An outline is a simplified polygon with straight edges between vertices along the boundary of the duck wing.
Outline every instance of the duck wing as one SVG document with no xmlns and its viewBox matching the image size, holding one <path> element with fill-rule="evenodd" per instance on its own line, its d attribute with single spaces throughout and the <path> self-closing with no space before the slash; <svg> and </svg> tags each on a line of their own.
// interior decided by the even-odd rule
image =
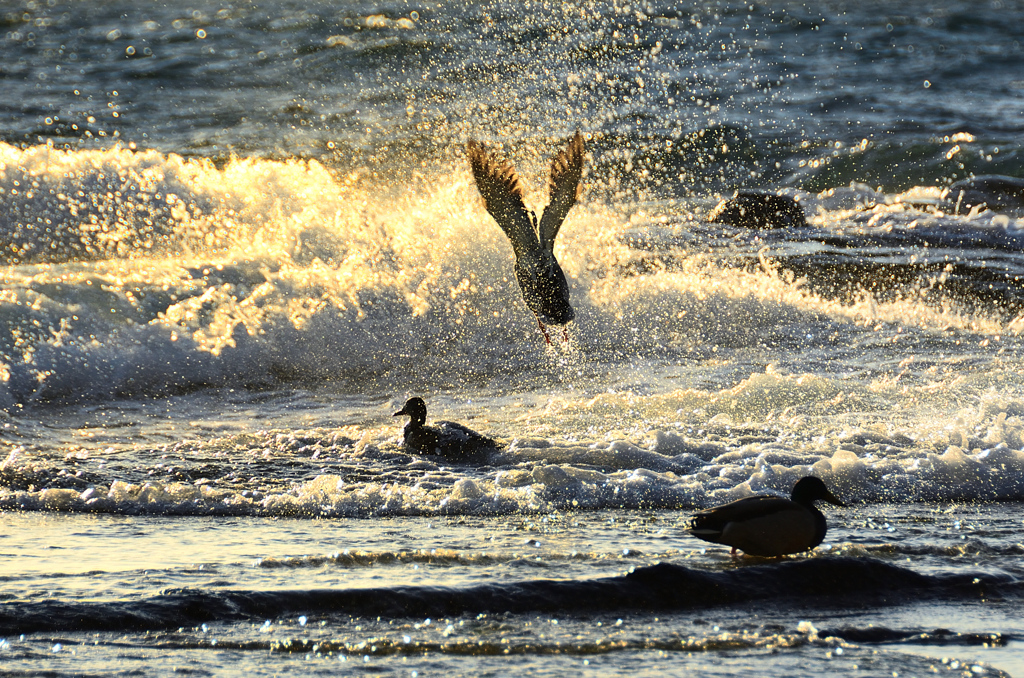
<svg viewBox="0 0 1024 678">
<path fill-rule="evenodd" d="M 693 515 L 690 521 L 690 531 L 694 536 L 705 537 L 719 534 L 731 523 L 741 522 L 758 519 L 766 516 L 800 507 L 789 499 L 769 496 L 752 496 L 723 505 L 701 511 Z"/>
<path fill-rule="evenodd" d="M 553 251 L 554 240 L 566 216 L 579 197 L 585 147 L 582 135 L 578 131 L 566 147 L 552 160 L 549 181 L 550 201 L 541 218 L 539 228 L 540 246 L 550 252 Z"/>
<path fill-rule="evenodd" d="M 511 241 L 517 260 L 524 254 L 535 254 L 539 249 L 535 215 L 524 205 L 525 186 L 512 164 L 490 152 L 484 145 L 472 140 L 467 143 L 467 153 L 478 189 L 485 202 L 485 207 Z"/>
<path fill-rule="evenodd" d="M 455 422 L 445 421 L 438 421 L 434 423 L 440 428 L 444 435 L 459 443 L 473 445 L 483 446 L 496 444 L 494 440 L 463 425 Z"/>
</svg>

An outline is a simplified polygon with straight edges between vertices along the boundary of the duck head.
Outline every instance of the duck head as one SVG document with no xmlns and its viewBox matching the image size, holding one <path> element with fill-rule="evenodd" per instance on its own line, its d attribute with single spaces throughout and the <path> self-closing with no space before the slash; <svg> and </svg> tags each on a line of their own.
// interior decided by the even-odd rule
<svg viewBox="0 0 1024 678">
<path fill-rule="evenodd" d="M 423 399 L 419 397 L 414 397 L 407 400 L 402 410 L 394 413 L 393 416 L 410 416 L 411 422 L 414 426 L 423 426 L 426 421 L 427 408 Z"/>
<path fill-rule="evenodd" d="M 834 505 L 842 507 L 847 506 L 833 495 L 821 479 L 812 476 L 808 476 L 799 480 L 794 487 L 792 491 L 791 498 L 794 502 L 804 505 L 813 505 L 813 502 L 819 500 L 826 501 Z"/>
</svg>

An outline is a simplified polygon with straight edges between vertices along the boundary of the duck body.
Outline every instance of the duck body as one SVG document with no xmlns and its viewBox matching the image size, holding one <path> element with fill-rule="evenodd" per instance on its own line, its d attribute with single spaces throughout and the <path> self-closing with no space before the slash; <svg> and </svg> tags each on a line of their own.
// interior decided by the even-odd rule
<svg viewBox="0 0 1024 678">
<path fill-rule="evenodd" d="M 577 132 L 566 147 L 552 160 L 549 184 L 551 201 L 538 221 L 534 212 L 526 208 L 524 201 L 525 187 L 514 167 L 507 161 L 494 154 L 481 144 L 471 140 L 467 146 L 467 153 L 477 186 L 488 211 L 509 238 L 516 260 L 514 269 L 516 279 L 528 308 L 535 314 L 543 332 L 544 323 L 562 325 L 574 320 L 575 314 L 570 302 L 569 288 L 564 274 L 553 252 L 554 242 L 561 224 L 578 197 L 583 166 L 584 144 L 582 136 Z"/>
<path fill-rule="evenodd" d="M 790 499 L 772 496 L 755 496 L 742 499 L 697 513 L 691 518 L 689 532 L 700 539 L 733 547 L 733 554 L 738 549 L 751 556 L 774 557 L 810 550 L 822 542 L 827 532 L 826 518 L 814 505 L 815 501 L 822 500 L 840 506 L 845 505 L 831 493 L 820 479 L 809 476 L 801 479 L 795 486 Z"/>
<path fill-rule="evenodd" d="M 402 410 L 396 412 L 393 416 L 410 416 L 410 420 L 403 429 L 403 437 L 406 447 L 420 454 L 453 457 L 466 456 L 485 451 L 498 449 L 498 443 L 492 439 L 455 422 L 439 421 L 432 426 L 426 425 L 426 404 L 421 398 L 415 397 L 408 400 Z"/>
<path fill-rule="evenodd" d="M 539 322 L 557 325 L 563 325 L 573 320 L 575 315 L 569 300 L 569 287 L 563 271 L 552 252 L 540 251 L 536 256 L 517 258 L 514 268 L 516 279 L 528 308 L 537 316 Z"/>
</svg>

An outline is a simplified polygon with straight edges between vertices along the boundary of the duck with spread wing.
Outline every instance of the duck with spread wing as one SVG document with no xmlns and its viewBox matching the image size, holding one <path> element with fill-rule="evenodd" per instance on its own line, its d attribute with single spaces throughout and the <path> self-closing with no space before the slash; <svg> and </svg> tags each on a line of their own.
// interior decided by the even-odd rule
<svg viewBox="0 0 1024 678">
<path fill-rule="evenodd" d="M 488 211 L 509 238 L 516 259 L 514 272 L 526 304 L 535 315 L 546 341 L 551 344 L 544 324 L 564 326 L 576 317 L 569 298 L 569 288 L 564 274 L 553 252 L 554 242 L 562 223 L 579 196 L 585 148 L 582 135 L 577 132 L 562 151 L 552 160 L 549 180 L 550 202 L 539 220 L 524 204 L 525 185 L 512 164 L 494 153 L 482 144 L 470 140 L 467 152 L 476 183 Z M 563 328 L 564 337 L 568 338 L 567 331 Z"/>
</svg>

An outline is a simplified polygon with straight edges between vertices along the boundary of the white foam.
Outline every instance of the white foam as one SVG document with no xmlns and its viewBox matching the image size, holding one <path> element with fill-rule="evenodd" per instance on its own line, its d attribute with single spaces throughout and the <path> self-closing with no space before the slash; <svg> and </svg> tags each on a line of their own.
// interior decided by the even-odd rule
<svg viewBox="0 0 1024 678">
<path fill-rule="evenodd" d="M 629 268 L 648 254 L 628 249 L 618 238 L 630 222 L 617 212 L 585 201 L 570 213 L 555 249 L 569 277 L 578 317 L 568 349 L 552 362 L 513 279 L 511 247 L 482 207 L 465 167 L 448 174 L 416 175 L 402 187 L 383 187 L 368 174 L 335 175 L 314 161 L 235 160 L 220 169 L 207 162 L 119 149 L 75 152 L 3 146 L 0 185 L 7 193 L 37 183 L 38 187 L 14 197 L 18 206 L 0 225 L 9 235 L 21 224 L 47 222 L 54 239 L 73 240 L 95 212 L 111 260 L 5 269 L 0 310 L 12 332 L 0 372 L 0 407 L 48 400 L 164 394 L 200 386 L 270 384 L 281 378 L 399 385 L 410 381 L 441 385 L 513 375 L 558 373 L 561 380 L 600 364 L 649 359 L 714 358 L 715 351 L 757 349 L 767 343 L 819 341 L 830 333 L 834 342 L 871 344 L 873 333 L 915 328 L 930 334 L 951 328 L 988 337 L 1014 336 L 1022 325 L 910 299 L 879 303 L 867 296 L 850 304 L 820 298 L 767 264 L 761 272 L 722 268 L 697 255 L 680 256 L 673 266 L 633 276 Z M 79 191 L 91 200 L 88 214 L 78 211 Z M 679 229 L 651 222 L 645 229 Z M 744 397 L 757 400 L 756 390 L 747 388 Z M 818 391 L 807 398 L 833 397 Z"/>
<path fill-rule="evenodd" d="M 167 451 L 184 463 L 206 460 L 214 450 L 221 462 L 238 469 L 260 459 L 261 474 L 250 479 L 130 482 L 103 468 L 100 456 L 75 458 L 79 467 L 110 480 L 83 490 L 59 488 L 0 491 L 0 507 L 55 511 L 286 516 L 477 515 L 611 508 L 682 509 L 707 506 L 762 492 L 786 495 L 801 476 L 817 475 L 846 502 L 1012 500 L 1024 492 L 1024 410 L 1019 401 L 988 399 L 981 407 L 958 408 L 952 393 L 950 409 L 937 416 L 934 399 L 918 412 L 903 411 L 895 421 L 883 412 L 848 411 L 845 400 L 817 401 L 817 394 L 840 388 L 840 381 L 822 385 L 820 376 L 765 374 L 753 375 L 736 387 L 718 390 L 682 389 L 661 394 L 610 394 L 572 401 L 564 399 L 495 421 L 487 434 L 498 435 L 503 427 L 536 432 L 562 421 L 558 435 L 519 437 L 478 465 L 404 455 L 394 428 L 366 429 L 357 445 L 359 430 L 265 433 L 237 441 L 182 442 Z M 0 472 L 25 484 L 54 476 L 42 461 L 23 448 L 9 454 Z M 631 426 L 633 433 L 628 439 L 609 429 L 605 435 L 594 435 L 609 418 Z M 310 479 L 298 482 L 287 480 L 306 463 Z M 861 397 L 855 386 L 848 386 L 853 401 Z M 928 393 L 927 384 L 910 392 Z"/>
<path fill-rule="evenodd" d="M 0 507 L 36 510 L 203 515 L 242 515 L 328 517 L 360 517 L 394 515 L 476 515 L 609 508 L 669 509 L 707 506 L 763 492 L 785 495 L 799 477 L 810 474 L 820 477 L 846 502 L 993 500 L 1006 500 L 1018 496 L 1024 484 L 1024 452 L 1005 448 L 969 454 L 952 447 L 945 453 L 886 460 L 866 460 L 844 450 L 818 457 L 808 455 L 803 465 L 771 464 L 757 456 L 746 460 L 738 476 L 747 478 L 740 483 L 720 464 L 710 464 L 687 474 L 643 468 L 594 470 L 565 463 L 541 463 L 531 471 L 501 470 L 482 477 L 462 477 L 444 488 L 372 482 L 349 482 L 336 475 L 321 475 L 288 491 L 272 492 L 258 499 L 204 485 L 158 482 L 135 484 L 115 480 L 107 490 L 52 489 L 0 493 Z M 598 467 L 606 457 L 598 453 L 585 465 Z"/>
<path fill-rule="evenodd" d="M 536 408 L 508 416 L 495 404 L 489 433 L 511 442 L 486 472 L 447 469 L 442 462 L 401 457 L 393 430 L 384 436 L 370 426 L 325 449 L 323 454 L 368 465 L 376 473 L 404 459 L 419 481 L 383 475 L 376 483 L 328 473 L 291 487 L 269 478 L 270 490 L 138 480 L 106 475 L 86 491 L 63 488 L 5 490 L 0 505 L 48 510 L 293 515 L 485 514 L 582 508 L 703 506 L 760 491 L 786 493 L 799 476 L 815 472 L 847 499 L 1019 498 L 1022 484 L 1019 332 L 1022 325 L 908 298 L 881 303 L 866 295 L 850 304 L 821 298 L 765 260 L 761 270 L 735 270 L 680 252 L 671 267 L 653 264 L 643 276 L 630 272 L 648 253 L 629 249 L 619 238 L 625 228 L 676 229 L 682 225 L 632 224 L 616 211 L 584 202 L 570 213 L 555 249 L 569 277 L 578 317 L 569 344 L 546 349 L 513 279 L 511 247 L 482 207 L 465 167 L 388 190 L 361 174 L 338 177 L 316 163 L 244 160 L 221 167 L 171 156 L 115 150 L 65 153 L 7 148 L 1 187 L 37 181 L 44 199 L 26 198 L 19 209 L 57 215 L 52 201 L 111 177 L 109 206 L 142 203 L 173 192 L 187 209 L 163 211 L 171 257 L 126 235 L 127 255 L 105 261 L 5 268 L 0 313 L 10 331 L 0 363 L 0 408 L 16 414 L 22 404 L 158 395 L 207 386 L 265 386 L 283 379 L 336 382 L 343 390 L 403 393 L 479 384 L 489 394 L 558 388 Z M 3 472 L 33 475 L 33 460 L 11 452 Z M 296 453 L 283 443 L 260 439 L 255 447 L 284 456 Z"/>
</svg>

